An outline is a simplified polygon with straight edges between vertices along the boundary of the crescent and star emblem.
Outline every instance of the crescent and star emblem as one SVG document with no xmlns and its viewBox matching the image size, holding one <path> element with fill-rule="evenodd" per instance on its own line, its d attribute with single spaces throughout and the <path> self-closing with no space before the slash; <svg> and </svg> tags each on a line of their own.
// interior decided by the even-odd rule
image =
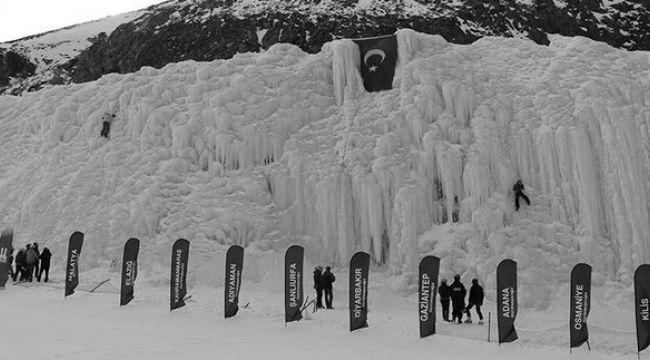
<svg viewBox="0 0 650 360">
<path fill-rule="evenodd" d="M 380 64 L 385 60 L 386 56 L 385 52 L 383 50 L 379 49 L 372 49 L 367 52 L 364 56 L 364 63 L 367 65 L 370 72 L 375 72 Z M 379 56 L 382 58 L 381 59 L 377 65 L 368 66 L 368 59 L 373 56 Z"/>
</svg>

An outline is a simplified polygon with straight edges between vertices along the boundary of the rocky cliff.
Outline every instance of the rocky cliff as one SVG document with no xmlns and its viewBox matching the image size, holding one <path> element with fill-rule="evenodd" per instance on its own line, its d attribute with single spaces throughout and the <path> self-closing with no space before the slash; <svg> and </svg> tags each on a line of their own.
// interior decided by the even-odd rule
<svg viewBox="0 0 650 360">
<path fill-rule="evenodd" d="M 173 0 L 141 11 L 109 31 L 87 34 L 88 41 L 64 62 L 54 59 L 35 61 L 30 58 L 29 47 L 19 40 L 0 47 L 0 93 L 19 93 L 40 88 L 47 84 L 91 81 L 111 72 L 128 73 L 146 66 L 160 68 L 169 63 L 191 59 L 201 61 L 230 58 L 238 53 L 265 49 L 278 42 L 292 43 L 311 53 L 318 52 L 324 43 L 336 38 L 366 37 L 391 33 L 400 28 L 410 28 L 421 32 L 441 35 L 450 42 L 465 44 L 485 36 L 526 37 L 540 44 L 549 44 L 549 34 L 586 37 L 628 50 L 650 50 L 650 0 L 369 0 L 295 0 L 289 1 L 267 0 Z"/>
</svg>

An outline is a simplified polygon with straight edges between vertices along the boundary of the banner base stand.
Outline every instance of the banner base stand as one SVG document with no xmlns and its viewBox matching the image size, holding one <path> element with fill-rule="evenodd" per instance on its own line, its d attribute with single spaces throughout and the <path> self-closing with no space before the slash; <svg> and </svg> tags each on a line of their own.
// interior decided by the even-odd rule
<svg viewBox="0 0 650 360">
<path fill-rule="evenodd" d="M 96 290 L 101 286 L 106 283 L 110 281 L 110 279 L 106 279 L 106 280 L 100 282 L 93 288 L 88 292 L 92 293 Z"/>
<path fill-rule="evenodd" d="M 491 326 L 491 312 L 488 312 L 488 329 L 487 342 L 490 342 Z"/>
</svg>

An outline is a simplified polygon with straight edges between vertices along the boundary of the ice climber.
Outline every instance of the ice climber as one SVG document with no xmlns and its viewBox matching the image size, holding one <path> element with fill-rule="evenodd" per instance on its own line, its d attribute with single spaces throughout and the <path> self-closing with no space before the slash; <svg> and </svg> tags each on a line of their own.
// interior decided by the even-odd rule
<svg viewBox="0 0 650 360">
<path fill-rule="evenodd" d="M 332 302 L 333 304 L 333 287 L 332 285 L 335 281 L 335 277 L 331 271 L 330 266 L 327 266 L 325 271 L 322 275 L 322 283 L 325 297 L 325 301 L 327 309 L 333 309 Z"/>
<path fill-rule="evenodd" d="M 524 199 L 528 205 L 530 205 L 530 201 L 528 197 L 523 193 L 524 187 L 522 180 L 521 179 L 517 181 L 513 187 L 513 190 L 515 194 L 515 208 L 517 212 L 520 206 L 519 203 L 519 199 L 520 197 Z"/>
<path fill-rule="evenodd" d="M 323 308 L 322 298 L 323 294 L 323 285 L 322 278 L 323 274 L 322 273 L 323 269 L 322 266 L 316 266 L 314 272 L 313 271 L 314 277 L 314 288 L 316 291 L 316 306 L 318 309 Z"/>
<path fill-rule="evenodd" d="M 465 302 L 466 290 L 463 284 L 461 283 L 459 274 L 454 275 L 454 282 L 450 286 L 451 297 L 452 305 L 452 322 L 462 323 L 462 319 L 463 313 L 465 306 Z"/>
<path fill-rule="evenodd" d="M 484 295 L 483 288 L 479 284 L 477 279 L 473 279 L 471 287 L 469 293 L 468 305 L 466 309 L 467 318 L 466 323 L 472 323 L 470 309 L 475 305 L 475 310 L 479 318 L 479 324 L 483 324 L 483 316 L 481 311 L 481 307 L 483 303 Z"/>
<path fill-rule="evenodd" d="M 40 256 L 41 266 L 37 279 L 39 283 L 44 272 L 45 274 L 44 282 L 48 283 L 49 279 L 49 275 L 50 261 L 52 255 L 50 251 L 47 247 L 44 247 L 42 251 Z"/>
<path fill-rule="evenodd" d="M 110 130 L 111 121 L 115 118 L 115 114 L 105 113 L 101 116 L 102 121 L 102 125 L 101 136 L 108 138 Z"/>
<path fill-rule="evenodd" d="M 438 292 L 440 296 L 440 300 L 442 311 L 442 317 L 444 321 L 450 322 L 449 313 L 450 300 L 451 290 L 450 286 L 447 283 L 447 279 L 442 279 L 441 283 L 438 289 Z"/>
</svg>

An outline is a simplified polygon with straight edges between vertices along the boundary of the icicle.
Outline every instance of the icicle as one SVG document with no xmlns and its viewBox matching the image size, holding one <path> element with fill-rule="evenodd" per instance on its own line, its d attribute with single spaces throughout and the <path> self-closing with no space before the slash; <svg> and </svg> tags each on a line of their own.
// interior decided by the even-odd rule
<svg viewBox="0 0 650 360">
<path fill-rule="evenodd" d="M 333 77 L 334 91 L 337 105 L 342 106 L 346 95 L 353 95 L 358 91 L 363 88 L 363 81 L 359 72 L 360 64 L 360 58 L 358 46 L 351 40 L 337 40 L 327 44 L 323 47 L 323 51 L 332 56 Z"/>
<path fill-rule="evenodd" d="M 374 258 L 378 260 L 383 258 L 384 250 L 382 244 L 383 236 L 386 231 L 386 227 L 384 221 L 384 212 L 383 205 L 381 201 L 381 190 L 374 177 L 372 175 L 364 185 L 364 195 L 363 199 L 366 205 L 368 214 L 368 224 L 370 239 L 373 241 L 363 250 L 372 251 Z"/>
</svg>

